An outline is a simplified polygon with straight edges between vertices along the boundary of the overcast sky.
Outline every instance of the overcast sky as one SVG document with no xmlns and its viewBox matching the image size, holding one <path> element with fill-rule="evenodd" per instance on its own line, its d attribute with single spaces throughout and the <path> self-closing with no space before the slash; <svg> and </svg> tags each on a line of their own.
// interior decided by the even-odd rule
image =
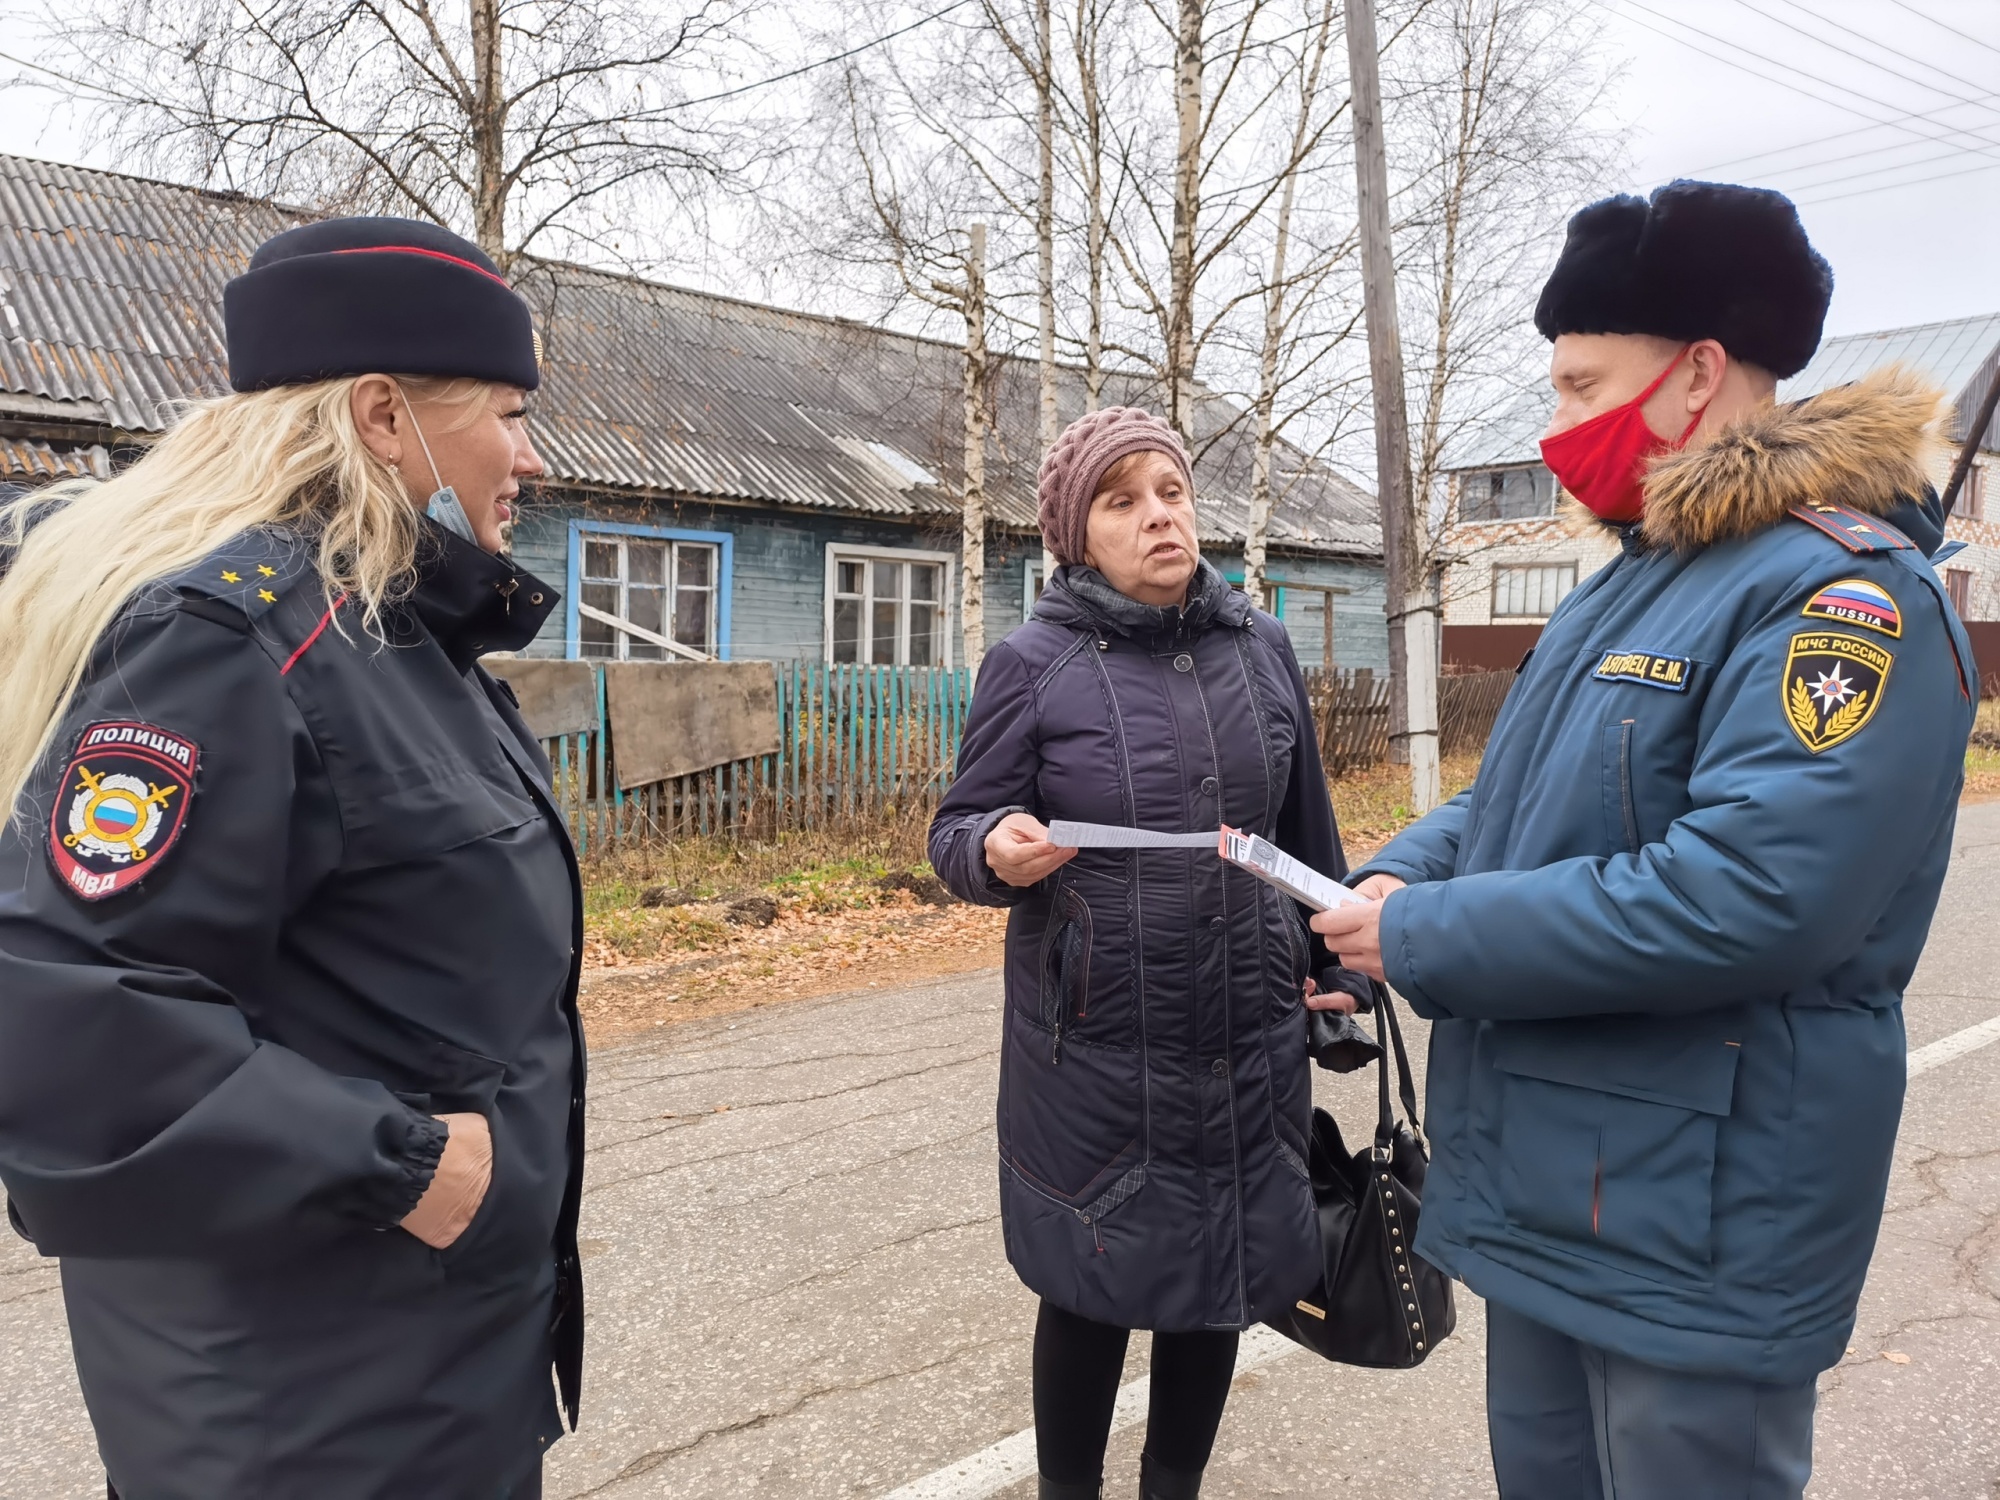
<svg viewBox="0 0 2000 1500">
<path fill-rule="evenodd" d="M 1811 237 L 1836 268 L 1837 288 L 1827 331 L 1840 334 L 2000 310 L 2000 0 L 1576 0 L 1580 22 L 1603 21 L 1610 55 L 1624 66 L 1607 107 L 1632 130 L 1633 188 L 1645 189 L 1681 174 L 1775 186 L 1797 198 Z M 0 93 L 0 150 L 114 168 L 71 121 L 48 118 L 48 95 L 18 90 Z M 0 52 L 19 54 L 32 44 L 21 26 L 0 16 Z"/>
</svg>

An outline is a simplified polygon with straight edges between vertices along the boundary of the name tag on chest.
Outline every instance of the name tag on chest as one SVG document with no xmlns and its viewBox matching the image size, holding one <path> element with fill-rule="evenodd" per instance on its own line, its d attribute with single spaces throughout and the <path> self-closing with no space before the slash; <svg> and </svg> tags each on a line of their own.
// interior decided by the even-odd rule
<svg viewBox="0 0 2000 1500">
<path fill-rule="evenodd" d="M 1605 654 L 1591 676 L 1600 681 L 1637 683 L 1673 692 L 1686 692 L 1692 673 L 1691 658 L 1639 651 L 1612 651 Z"/>
</svg>

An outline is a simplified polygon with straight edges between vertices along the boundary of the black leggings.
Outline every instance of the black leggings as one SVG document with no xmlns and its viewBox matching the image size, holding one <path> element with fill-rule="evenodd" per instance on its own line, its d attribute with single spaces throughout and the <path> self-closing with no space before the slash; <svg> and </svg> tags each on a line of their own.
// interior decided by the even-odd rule
<svg viewBox="0 0 2000 1500">
<path fill-rule="evenodd" d="M 1081 1318 L 1044 1302 L 1040 1306 L 1033 1351 L 1033 1398 L 1039 1472 L 1056 1483 L 1089 1485 L 1101 1481 L 1104 1457 L 1130 1331 Z M 1198 1475 L 1208 1463 L 1232 1379 L 1238 1336 L 1233 1330 L 1154 1334 L 1146 1448 L 1155 1463 L 1179 1474 Z"/>
</svg>

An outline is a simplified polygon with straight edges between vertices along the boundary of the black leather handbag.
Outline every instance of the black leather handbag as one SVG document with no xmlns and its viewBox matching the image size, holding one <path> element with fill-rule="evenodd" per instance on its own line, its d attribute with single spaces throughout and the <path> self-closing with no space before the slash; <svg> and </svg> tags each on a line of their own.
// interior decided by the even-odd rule
<svg viewBox="0 0 2000 1500">
<path fill-rule="evenodd" d="M 1335 1119 L 1323 1109 L 1314 1109 L 1308 1162 L 1321 1236 L 1322 1277 L 1315 1288 L 1269 1326 L 1331 1361 L 1373 1368 L 1404 1369 L 1419 1365 L 1456 1324 L 1451 1278 L 1412 1253 L 1428 1159 L 1426 1147 L 1415 1129 L 1418 1118 L 1411 1072 L 1396 1013 L 1385 986 L 1375 986 L 1377 1042 L 1385 1035 L 1393 1053 L 1404 1119 L 1398 1119 L 1392 1106 L 1387 1053 L 1378 1049 L 1379 1118 L 1373 1144 L 1358 1155 L 1347 1151 Z"/>
</svg>

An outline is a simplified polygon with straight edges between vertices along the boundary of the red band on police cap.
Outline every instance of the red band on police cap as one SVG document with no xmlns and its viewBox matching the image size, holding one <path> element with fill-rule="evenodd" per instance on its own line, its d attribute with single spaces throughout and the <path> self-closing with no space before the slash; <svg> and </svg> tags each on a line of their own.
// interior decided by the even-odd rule
<svg viewBox="0 0 2000 1500">
<path fill-rule="evenodd" d="M 512 291 L 505 279 L 468 260 L 442 252 L 421 247 L 384 245 L 347 248 L 330 252 L 339 255 L 390 253 L 418 255 L 454 264 L 473 271 Z"/>
</svg>

